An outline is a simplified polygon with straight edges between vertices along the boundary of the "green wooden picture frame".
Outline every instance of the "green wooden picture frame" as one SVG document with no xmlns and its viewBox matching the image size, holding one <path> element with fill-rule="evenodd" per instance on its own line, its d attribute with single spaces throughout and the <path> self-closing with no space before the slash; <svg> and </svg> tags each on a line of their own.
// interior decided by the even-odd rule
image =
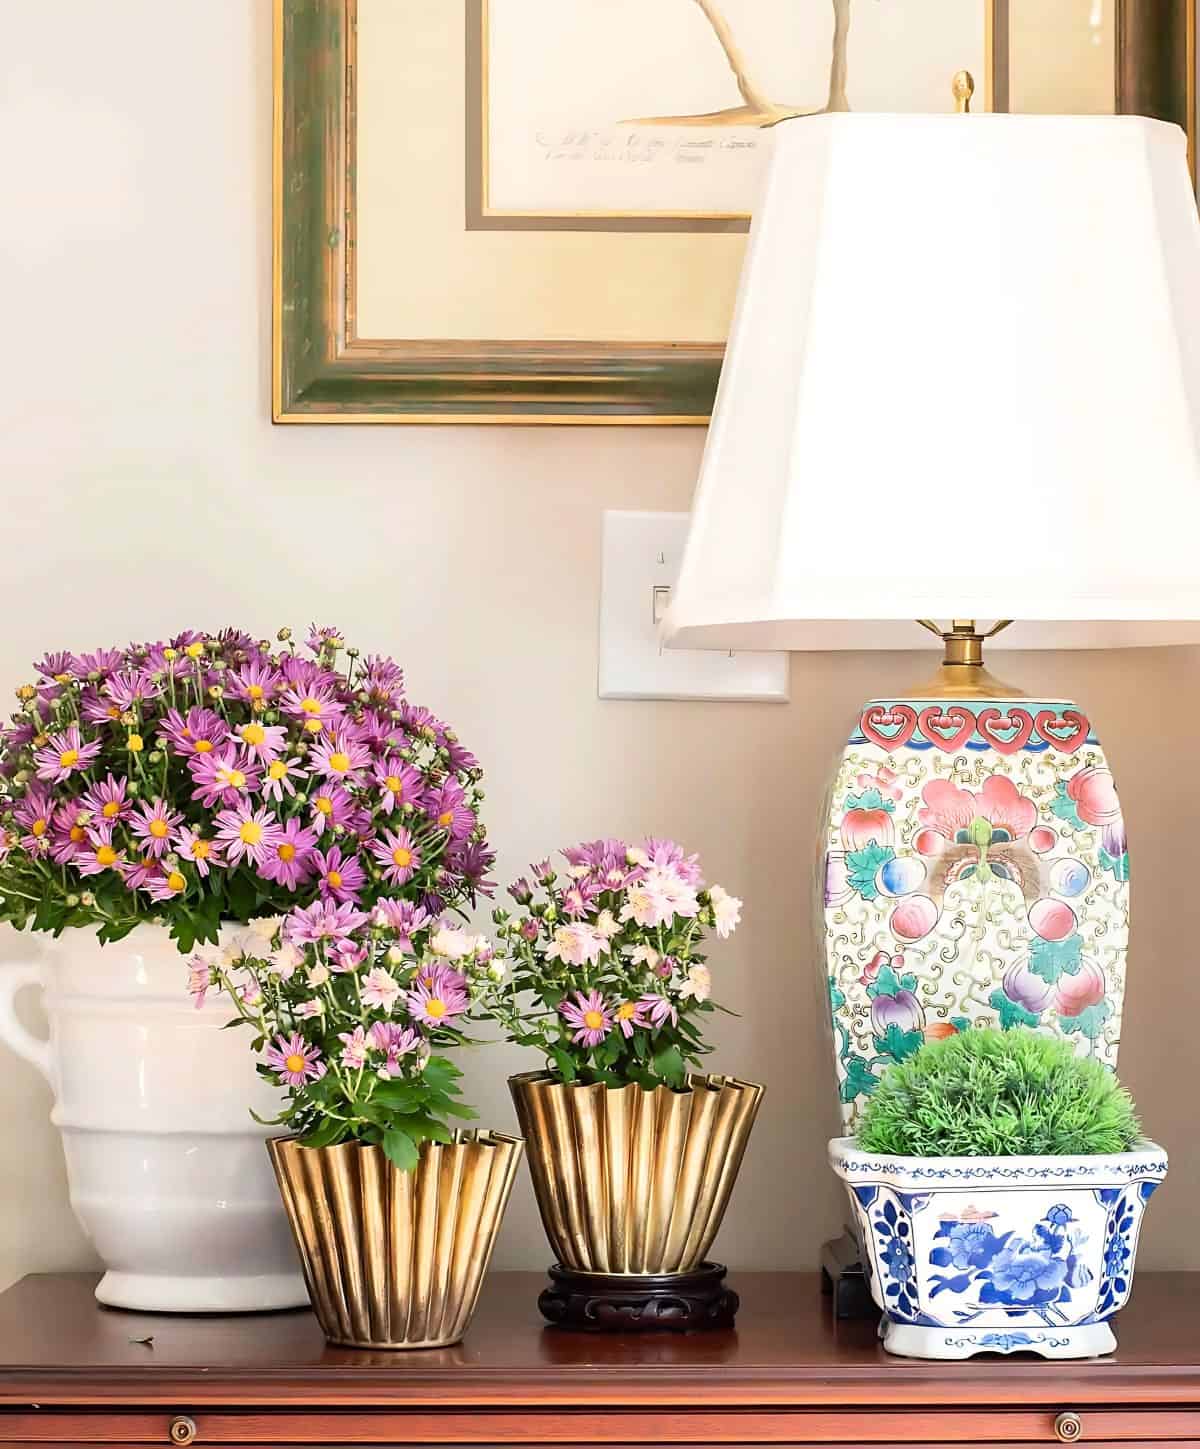
<svg viewBox="0 0 1200 1449">
<path fill-rule="evenodd" d="M 359 338 L 355 313 L 355 44 L 357 0 L 275 0 L 273 116 L 273 262 L 272 415 L 278 423 L 708 424 L 724 351 L 721 344 L 413 341 Z M 1176 120 L 1194 133 L 1194 37 L 1196 0 L 1119 0 L 1116 108 Z M 1004 64 L 1003 43 L 997 43 L 996 64 Z M 468 110 L 476 90 L 464 86 Z M 1006 0 L 995 0 L 997 17 L 1003 14 Z"/>
</svg>

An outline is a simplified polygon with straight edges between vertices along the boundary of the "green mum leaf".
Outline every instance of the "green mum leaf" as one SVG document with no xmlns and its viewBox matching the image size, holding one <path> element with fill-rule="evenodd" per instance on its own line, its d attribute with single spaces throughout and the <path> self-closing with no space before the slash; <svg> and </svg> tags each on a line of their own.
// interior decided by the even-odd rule
<svg viewBox="0 0 1200 1449">
<path fill-rule="evenodd" d="M 895 857 L 895 851 L 890 847 L 882 847 L 873 841 L 861 849 L 848 853 L 846 857 L 848 883 L 867 901 L 873 900 L 879 895 L 875 883 L 875 877 L 881 865 Z"/>
<path fill-rule="evenodd" d="M 391 1128 L 384 1133 L 382 1143 L 384 1153 L 401 1171 L 408 1172 L 417 1166 L 419 1159 L 419 1151 L 413 1139 L 405 1132 L 397 1128 Z"/>
</svg>

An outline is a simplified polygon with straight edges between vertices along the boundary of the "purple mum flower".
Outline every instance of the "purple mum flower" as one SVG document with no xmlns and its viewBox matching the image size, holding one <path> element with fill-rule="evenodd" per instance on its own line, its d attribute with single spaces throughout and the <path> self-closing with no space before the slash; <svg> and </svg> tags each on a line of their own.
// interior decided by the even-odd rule
<svg viewBox="0 0 1200 1449">
<path fill-rule="evenodd" d="M 91 787 L 81 798 L 80 805 L 100 821 L 114 822 L 128 816 L 133 804 L 126 797 L 128 782 L 125 777 L 116 778 L 110 773 L 105 780 Z"/>
<path fill-rule="evenodd" d="M 380 792 L 382 811 L 391 814 L 405 804 L 419 805 L 422 797 L 422 777 L 418 771 L 396 756 L 388 756 L 375 763 L 373 774 L 374 782 Z"/>
<path fill-rule="evenodd" d="M 293 891 L 312 874 L 316 836 L 293 817 L 285 822 L 268 848 L 258 868 L 258 874 L 264 879 L 278 883 Z"/>
<path fill-rule="evenodd" d="M 167 802 L 159 797 L 151 802 L 141 802 L 131 819 L 130 826 L 133 835 L 139 840 L 141 848 L 154 858 L 161 858 L 169 848 L 173 834 L 184 818 L 180 812 L 171 810 Z"/>
<path fill-rule="evenodd" d="M 561 1002 L 559 1009 L 570 1027 L 576 1028 L 571 1040 L 575 1044 L 581 1044 L 591 1048 L 596 1046 L 608 1035 L 612 1025 L 612 1018 L 600 992 L 595 990 L 587 994 L 576 992 L 574 1000 Z"/>
<path fill-rule="evenodd" d="M 393 885 L 400 886 L 408 882 L 421 864 L 421 855 L 409 831 L 402 828 L 395 831 L 388 831 L 379 839 L 372 843 L 370 849 L 375 858 L 383 868 L 383 879 Z"/>
<path fill-rule="evenodd" d="M 120 671 L 111 675 L 104 683 L 102 691 L 122 712 L 130 710 L 137 704 L 156 697 L 161 693 L 161 686 L 155 682 L 149 673 L 142 669 Z"/>
<path fill-rule="evenodd" d="M 263 805 L 254 810 L 250 802 L 245 802 L 234 808 L 220 811 L 215 817 L 216 837 L 232 866 L 246 858 L 260 870 L 264 862 L 278 844 L 283 833 L 272 812 Z"/>
<path fill-rule="evenodd" d="M 325 1074 L 326 1068 L 319 1048 L 306 1042 L 300 1033 L 294 1033 L 289 1037 L 280 1033 L 266 1052 L 266 1062 L 276 1070 L 280 1084 L 303 1088 L 308 1082 L 318 1080 Z"/>
<path fill-rule="evenodd" d="M 260 773 L 256 762 L 249 756 L 230 747 L 216 753 L 194 755 L 189 759 L 188 767 L 196 786 L 192 793 L 192 799 L 199 799 L 207 809 L 219 802 L 227 806 L 234 806 L 259 789 Z"/>
<path fill-rule="evenodd" d="M 158 731 L 178 753 L 187 756 L 208 754 L 219 749 L 229 737 L 228 726 L 214 711 L 200 707 L 189 708 L 186 717 L 177 709 L 170 709 L 163 718 Z"/>
<path fill-rule="evenodd" d="M 319 901 L 306 908 L 297 908 L 288 915 L 284 929 L 287 937 L 294 945 L 318 944 L 324 941 L 339 941 L 347 939 L 368 920 L 367 913 L 358 910 L 350 903 L 333 904 L 329 902 Z"/>
<path fill-rule="evenodd" d="M 451 841 L 463 840 L 473 831 L 476 821 L 476 816 L 466 803 L 464 789 L 455 781 L 446 781 L 436 790 L 432 792 L 424 804 L 425 813 L 439 829 L 446 831 Z"/>
<path fill-rule="evenodd" d="M 322 899 L 358 904 L 366 878 L 358 857 L 352 853 L 344 854 L 339 846 L 334 845 L 327 851 L 314 850 L 311 857 L 311 863 L 316 872 L 318 889 Z M 317 840 L 312 836 L 314 847 Z"/>
</svg>

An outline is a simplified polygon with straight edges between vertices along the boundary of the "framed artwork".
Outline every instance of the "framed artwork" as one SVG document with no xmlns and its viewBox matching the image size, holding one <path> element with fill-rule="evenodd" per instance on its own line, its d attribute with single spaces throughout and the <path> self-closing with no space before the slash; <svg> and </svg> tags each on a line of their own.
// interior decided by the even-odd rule
<svg viewBox="0 0 1200 1449">
<path fill-rule="evenodd" d="M 705 423 L 711 410 L 754 198 L 779 120 L 837 109 L 953 111 L 951 77 L 965 67 L 976 77 L 975 109 L 1140 110 L 1186 121 L 1195 109 L 1185 58 L 1193 44 L 1193 0 L 839 0 L 358 0 L 275 0 L 273 415 L 278 422 Z"/>
</svg>

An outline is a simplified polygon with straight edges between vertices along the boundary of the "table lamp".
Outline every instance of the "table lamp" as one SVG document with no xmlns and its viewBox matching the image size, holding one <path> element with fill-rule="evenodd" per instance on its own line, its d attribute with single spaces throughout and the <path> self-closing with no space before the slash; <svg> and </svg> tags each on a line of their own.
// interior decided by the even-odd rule
<svg viewBox="0 0 1200 1449">
<path fill-rule="evenodd" d="M 783 121 L 755 219 L 684 555 L 662 634 L 675 647 L 744 650 L 911 649 L 925 626 L 943 639 L 943 662 L 923 684 L 864 705 L 833 780 L 823 827 L 824 955 L 842 1131 L 851 1133 L 882 1071 L 929 1040 L 976 1025 L 1032 1025 L 1070 1036 L 1080 1051 L 1116 1064 L 1128 928 L 1128 850 L 1114 781 L 1086 710 L 1061 699 L 1029 699 L 984 668 L 984 640 L 1017 648 L 1098 648 L 1200 642 L 1200 228 L 1179 128 L 1138 117 L 835 114 Z"/>
</svg>

